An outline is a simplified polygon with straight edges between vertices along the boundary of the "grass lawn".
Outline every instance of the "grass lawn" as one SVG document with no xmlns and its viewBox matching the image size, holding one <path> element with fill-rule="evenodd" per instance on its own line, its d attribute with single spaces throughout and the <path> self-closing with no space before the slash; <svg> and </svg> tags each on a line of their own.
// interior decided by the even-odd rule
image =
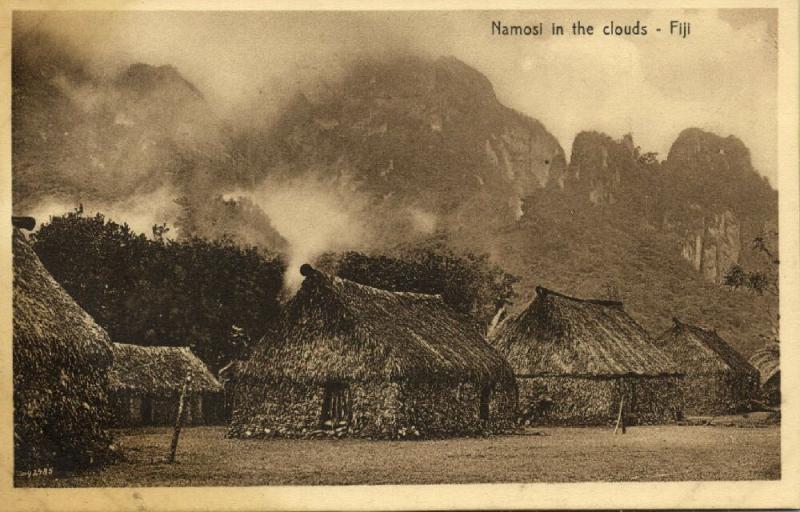
<svg viewBox="0 0 800 512">
<path fill-rule="evenodd" d="M 479 439 L 459 439 L 432 441 L 302 440 L 271 439 L 261 440 L 224 439 L 225 427 L 203 427 L 185 428 L 181 435 L 176 464 L 164 463 L 171 436 L 170 428 L 146 428 L 116 432 L 118 442 L 127 458 L 100 471 L 60 477 L 18 478 L 15 485 L 51 487 L 308 485 L 333 484 L 416 484 L 506 482 L 645 481 L 712 480 L 756 480 L 780 478 L 780 427 L 742 428 L 715 426 L 654 426 L 630 428 L 625 435 L 613 435 L 607 428 L 541 428 L 521 434 Z"/>
</svg>

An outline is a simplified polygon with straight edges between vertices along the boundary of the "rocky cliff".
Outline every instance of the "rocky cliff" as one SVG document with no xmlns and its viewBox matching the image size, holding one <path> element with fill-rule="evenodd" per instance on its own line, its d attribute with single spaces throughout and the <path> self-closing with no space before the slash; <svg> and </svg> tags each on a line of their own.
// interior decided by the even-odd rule
<svg viewBox="0 0 800 512">
<path fill-rule="evenodd" d="M 743 250 L 751 245 L 754 237 L 765 230 L 765 226 L 777 222 L 777 192 L 753 169 L 748 148 L 734 136 L 724 137 L 697 129 L 687 129 L 682 132 L 673 144 L 663 165 L 667 181 L 672 186 L 663 190 L 668 202 L 665 206 L 663 227 L 672 231 L 681 238 L 681 253 L 707 280 L 720 283 L 731 265 L 745 262 L 750 251 Z"/>
<path fill-rule="evenodd" d="M 416 206 L 430 211 L 455 228 L 468 228 L 491 220 L 505 222 L 520 217 L 522 199 L 547 181 L 551 173 L 562 173 L 567 161 L 559 142 L 537 121 L 505 107 L 498 102 L 491 84 L 484 76 L 455 58 L 399 58 L 388 61 L 356 63 L 347 75 L 319 98 L 298 97 L 269 135 L 270 158 L 276 163 L 286 163 L 297 168 L 342 163 L 362 189 L 377 197 L 405 206 Z"/>
<path fill-rule="evenodd" d="M 619 141 L 598 132 L 582 132 L 575 137 L 569 166 L 563 175 L 552 177 L 552 183 L 573 197 L 577 208 L 592 207 L 605 209 L 622 219 L 650 226 L 675 238 L 678 246 L 676 251 L 709 282 L 721 283 L 726 272 L 733 264 L 742 263 L 748 251 L 742 251 L 764 227 L 777 219 L 777 194 L 752 167 L 748 150 L 735 136 L 725 138 L 696 129 L 687 129 L 677 138 L 664 162 L 658 162 L 654 155 L 643 154 L 628 134 Z"/>
</svg>

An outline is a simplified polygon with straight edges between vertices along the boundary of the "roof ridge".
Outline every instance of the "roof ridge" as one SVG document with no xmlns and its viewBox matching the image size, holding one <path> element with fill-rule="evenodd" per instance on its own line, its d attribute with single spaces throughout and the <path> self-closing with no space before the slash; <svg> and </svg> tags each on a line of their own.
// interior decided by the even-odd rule
<svg viewBox="0 0 800 512">
<path fill-rule="evenodd" d="M 542 297 L 549 295 L 555 296 L 577 302 L 585 303 L 608 306 L 624 307 L 623 302 L 618 300 L 594 299 L 586 299 L 574 297 L 540 286 L 536 286 L 536 295 Z"/>
<path fill-rule="evenodd" d="M 130 343 L 114 342 L 113 341 L 114 345 L 119 345 L 125 347 L 135 347 L 143 349 L 158 349 L 181 350 L 181 351 L 186 350 L 193 353 L 190 346 L 184 345 L 177 346 L 169 345 L 143 345 L 135 343 Z"/>
<path fill-rule="evenodd" d="M 325 281 L 332 282 L 339 282 L 350 285 L 370 291 L 385 294 L 391 296 L 399 296 L 413 298 L 423 300 L 434 300 L 443 301 L 442 294 L 438 293 L 434 294 L 421 292 L 399 291 L 389 290 L 368 285 L 349 279 L 315 269 L 308 264 L 302 264 L 300 272 L 307 278 L 318 277 Z"/>
<path fill-rule="evenodd" d="M 725 364 L 731 367 L 734 365 L 747 365 L 751 366 L 748 359 L 723 338 L 719 334 L 715 328 L 709 329 L 693 324 L 681 323 L 680 328 L 686 330 L 695 335 L 696 339 L 705 347 L 724 360 Z"/>
</svg>

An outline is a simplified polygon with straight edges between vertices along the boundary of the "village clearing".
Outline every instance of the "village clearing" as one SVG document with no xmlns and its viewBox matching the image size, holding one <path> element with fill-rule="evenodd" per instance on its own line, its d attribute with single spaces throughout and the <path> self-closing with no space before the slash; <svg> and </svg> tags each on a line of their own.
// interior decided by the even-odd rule
<svg viewBox="0 0 800 512">
<path fill-rule="evenodd" d="M 226 427 L 188 427 L 182 431 L 176 464 L 167 464 L 164 460 L 170 442 L 171 428 L 161 427 L 119 430 L 114 433 L 127 459 L 102 469 L 74 476 L 17 478 L 16 486 L 57 487 L 188 486 L 411 484 L 531 482 L 744 480 L 780 479 L 780 425 L 758 426 L 745 423 L 734 426 L 718 424 L 702 426 L 646 426 L 629 428 L 625 435 L 613 435 L 609 428 L 529 428 L 517 434 L 491 437 L 417 441 L 377 441 L 346 439 L 301 440 L 279 439 L 244 440 L 224 438 Z"/>
</svg>

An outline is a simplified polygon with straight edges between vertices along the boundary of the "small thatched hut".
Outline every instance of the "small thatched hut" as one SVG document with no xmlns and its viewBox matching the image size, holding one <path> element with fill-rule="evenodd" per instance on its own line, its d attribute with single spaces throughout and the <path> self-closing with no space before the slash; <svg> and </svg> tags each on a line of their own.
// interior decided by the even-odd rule
<svg viewBox="0 0 800 512">
<path fill-rule="evenodd" d="M 758 370 L 760 378 L 760 392 L 759 396 L 766 406 L 780 406 L 781 401 L 780 378 L 780 348 L 779 344 L 773 342 L 766 345 L 752 354 L 748 362 Z"/>
<path fill-rule="evenodd" d="M 176 418 L 180 394 L 187 376 L 191 376 L 189 404 L 185 424 L 194 425 L 219 423 L 222 419 L 223 408 L 222 386 L 204 364 L 186 347 L 147 346 L 113 343 L 114 363 L 109 375 L 110 396 L 113 413 L 113 425 L 118 426 L 157 425 L 173 424 Z"/>
<path fill-rule="evenodd" d="M 32 229 L 34 223 L 28 218 L 18 221 L 15 217 L 13 235 L 13 341 L 14 453 L 15 469 L 22 472 L 47 467 L 71 469 L 103 462 L 110 453 L 111 438 L 101 427 L 108 419 L 107 386 L 106 375 L 112 363 L 111 343 L 107 334 L 67 293 L 50 275 L 18 228 Z"/>
<path fill-rule="evenodd" d="M 653 346 L 647 333 L 623 309 L 622 302 L 576 299 L 537 286 L 535 300 L 519 315 L 509 318 L 497 328 L 492 338 L 493 345 L 507 357 L 516 375 L 520 396 L 520 418 L 537 424 L 596 425 L 605 424 L 618 418 L 621 405 L 627 423 L 656 423 L 673 421 L 681 417 L 680 372 L 668 356 Z"/>
<path fill-rule="evenodd" d="M 300 272 L 306 277 L 299 291 L 287 305 L 281 327 L 272 339 L 267 339 L 240 371 L 236 391 L 236 405 L 230 431 L 233 437 L 272 435 L 297 436 L 334 428 L 337 434 L 376 438 L 439 437 L 495 431 L 511 425 L 516 401 L 516 388 L 512 371 L 502 356 L 487 343 L 476 327 L 456 315 L 437 295 L 391 292 L 366 286 L 319 272 L 304 264 Z"/>
<path fill-rule="evenodd" d="M 683 383 L 684 395 L 684 411 L 686 415 L 716 415 L 733 414 L 747 410 L 758 389 L 758 371 L 741 355 L 714 331 L 682 323 L 677 319 L 673 319 L 673 326 L 660 335 L 654 342 L 656 346 L 671 357 L 685 375 Z"/>
</svg>

